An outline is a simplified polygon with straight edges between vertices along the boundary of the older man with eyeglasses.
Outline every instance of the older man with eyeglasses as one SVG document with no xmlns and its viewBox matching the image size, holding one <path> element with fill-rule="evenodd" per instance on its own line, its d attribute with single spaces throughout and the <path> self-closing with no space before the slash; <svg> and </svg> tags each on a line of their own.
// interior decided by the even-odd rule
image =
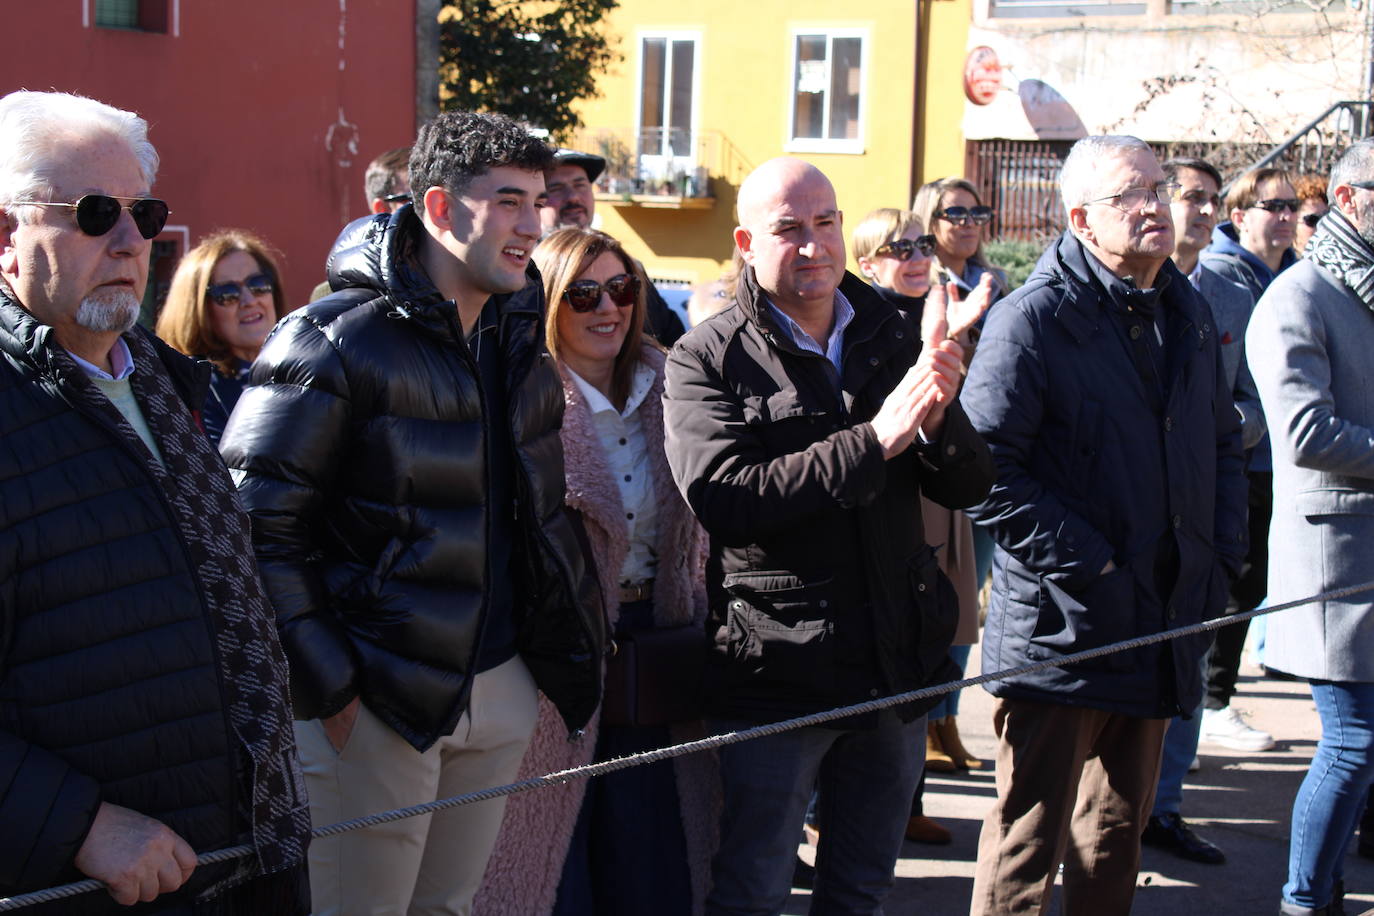
<svg viewBox="0 0 1374 916">
<path fill-rule="evenodd" d="M 968 511 L 996 541 L 991 606 L 983 639 L 983 672 L 997 671 L 1096 648 L 1199 621 L 1221 612 L 1245 551 L 1245 496 L 1239 421 L 1222 376 L 1216 332 L 1210 312 L 1170 259 L 1176 239 L 1168 205 L 1178 192 L 1147 145 L 1134 137 L 1096 136 L 1079 140 L 1064 163 L 1060 184 L 1071 227 L 1043 257 L 1026 284 L 992 310 L 960 400 L 993 454 L 999 477 L 986 501 Z M 1201 700 L 1200 660 L 1209 640 L 1193 636 L 994 682 L 998 797 L 983 826 L 972 898 L 972 916 L 1045 913 L 1062 860 L 1065 916 L 1123 916 L 1130 911 L 1140 853 L 1140 836 L 1151 807 L 1167 720 Z"/>
<path fill-rule="evenodd" d="M 33 909 L 31 913 L 100 914 L 155 900 L 148 913 L 303 914 L 310 908 L 303 864 L 310 825 L 291 725 L 286 666 L 233 483 L 195 416 L 208 392 L 208 365 L 196 365 L 135 325 L 147 280 L 149 249 L 168 217 L 168 205 L 150 195 L 158 161 L 143 119 L 84 97 L 18 91 L 0 99 L 0 634 L 0 896 L 88 877 L 104 882 L 109 892 Z M 236 864 L 197 868 L 196 853 L 251 843 L 254 853 Z"/>
</svg>

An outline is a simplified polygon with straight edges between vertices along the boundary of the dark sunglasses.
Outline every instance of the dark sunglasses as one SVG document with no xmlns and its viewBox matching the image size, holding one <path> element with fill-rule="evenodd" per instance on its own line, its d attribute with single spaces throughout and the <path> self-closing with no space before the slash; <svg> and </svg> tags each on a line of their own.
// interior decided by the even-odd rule
<svg viewBox="0 0 1374 916">
<path fill-rule="evenodd" d="M 948 207 L 937 211 L 932 215 L 936 219 L 940 219 L 960 226 L 975 225 L 981 226 L 988 224 L 992 220 L 994 213 L 993 208 L 979 205 L 972 208 L 967 208 L 960 206 Z"/>
<path fill-rule="evenodd" d="M 1300 200 L 1296 198 L 1274 198 L 1258 201 L 1253 204 L 1251 208 L 1257 208 L 1274 213 L 1280 213 L 1286 210 L 1296 214 L 1300 206 Z"/>
<path fill-rule="evenodd" d="M 274 289 L 274 282 L 266 273 L 259 273 L 245 279 L 242 283 L 230 282 L 207 286 L 207 298 L 218 306 L 226 308 L 237 308 L 243 300 L 242 290 L 246 288 L 249 295 L 256 297 L 270 295 Z"/>
<path fill-rule="evenodd" d="M 401 203 L 403 204 L 412 202 L 412 196 L 411 192 L 405 192 L 386 195 L 381 199 L 387 203 Z"/>
<path fill-rule="evenodd" d="M 875 250 L 875 256 L 892 256 L 903 262 L 909 260 L 915 252 L 919 251 L 923 257 L 930 257 L 934 254 L 936 247 L 935 237 L 929 234 L 919 236 L 915 240 L 903 238 L 883 244 Z"/>
<path fill-rule="evenodd" d="M 30 201 L 18 201 L 14 203 L 43 207 L 60 207 L 74 209 L 78 228 L 86 235 L 96 237 L 105 235 L 117 224 L 121 211 L 128 209 L 143 239 L 151 239 L 161 232 L 171 211 L 163 200 L 151 198 L 118 198 L 105 195 L 89 194 L 81 197 L 74 203 Z M 128 205 L 121 204 L 121 200 L 133 201 Z"/>
<path fill-rule="evenodd" d="M 1325 213 L 1309 213 L 1300 217 L 1303 224 L 1309 228 L 1315 229 L 1320 221 L 1325 215 Z"/>
<path fill-rule="evenodd" d="M 593 311 L 598 307 L 603 290 L 617 307 L 628 307 L 634 305 L 638 297 L 640 289 L 640 282 L 638 276 L 631 274 L 620 274 L 610 278 L 603 284 L 589 279 L 577 280 L 570 283 L 563 293 L 563 298 L 575 312 L 584 313 Z"/>
</svg>

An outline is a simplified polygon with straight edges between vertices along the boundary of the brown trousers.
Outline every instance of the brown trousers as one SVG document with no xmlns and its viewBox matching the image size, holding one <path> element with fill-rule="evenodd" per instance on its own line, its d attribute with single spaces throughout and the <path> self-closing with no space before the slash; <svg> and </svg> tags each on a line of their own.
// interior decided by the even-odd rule
<svg viewBox="0 0 1374 916">
<path fill-rule="evenodd" d="M 1094 709 L 1023 700 L 998 699 L 994 712 L 994 727 L 999 740 L 996 763 L 997 801 L 986 817 L 980 837 L 970 916 L 1020 916 L 1047 912 L 1059 866 L 1063 862 L 1063 916 L 1125 916 L 1130 910 L 1140 858 L 1140 836 L 1153 804 L 1167 719 L 1138 718 Z"/>
</svg>

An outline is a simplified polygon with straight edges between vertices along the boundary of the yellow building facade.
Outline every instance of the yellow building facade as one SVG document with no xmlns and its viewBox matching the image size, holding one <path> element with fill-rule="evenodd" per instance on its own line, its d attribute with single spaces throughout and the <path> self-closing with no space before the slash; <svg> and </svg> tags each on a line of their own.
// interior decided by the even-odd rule
<svg viewBox="0 0 1374 916">
<path fill-rule="evenodd" d="M 654 0 L 622 0 L 606 24 L 623 57 L 599 82 L 600 96 L 579 106 L 586 128 L 570 141 L 577 148 L 606 155 L 612 164 L 599 183 L 597 211 L 601 228 L 623 241 L 657 279 L 699 283 L 715 279 L 730 262 L 736 188 L 753 167 L 778 155 L 795 155 L 813 163 L 831 177 L 848 229 L 875 207 L 909 207 L 915 187 L 928 178 L 959 173 L 963 166 L 961 71 L 972 0 L 875 0 L 850 6 L 829 0 L 688 0 L 675 4 Z"/>
</svg>

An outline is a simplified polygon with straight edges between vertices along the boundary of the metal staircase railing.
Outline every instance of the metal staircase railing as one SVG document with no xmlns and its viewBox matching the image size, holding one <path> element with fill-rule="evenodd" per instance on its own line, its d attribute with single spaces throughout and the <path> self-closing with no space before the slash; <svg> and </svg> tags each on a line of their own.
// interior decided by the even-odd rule
<svg viewBox="0 0 1374 916">
<path fill-rule="evenodd" d="M 1272 150 L 1251 167 L 1255 169 L 1277 164 L 1295 173 L 1328 174 L 1337 159 L 1351 144 L 1374 134 L 1374 102 L 1349 100 L 1334 103 L 1324 112 Z"/>
</svg>

